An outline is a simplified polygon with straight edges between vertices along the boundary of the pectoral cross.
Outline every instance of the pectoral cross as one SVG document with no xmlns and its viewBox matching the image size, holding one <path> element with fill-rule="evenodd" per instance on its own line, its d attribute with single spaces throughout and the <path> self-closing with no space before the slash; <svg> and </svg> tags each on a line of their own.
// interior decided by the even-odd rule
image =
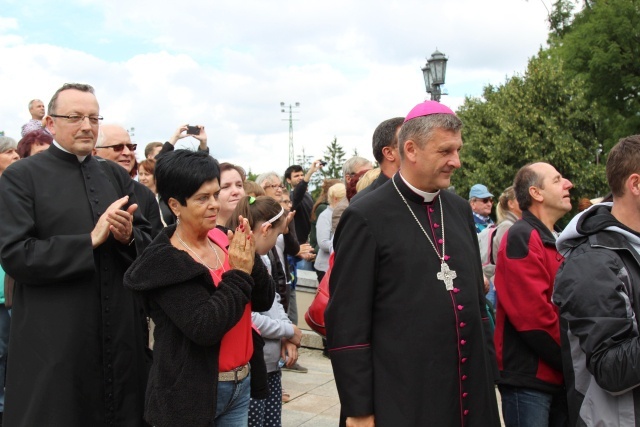
<svg viewBox="0 0 640 427">
<path fill-rule="evenodd" d="M 444 281 L 447 292 L 453 290 L 453 280 L 458 276 L 454 270 L 450 270 L 449 266 L 445 262 L 441 262 L 441 271 L 437 273 L 437 279 Z"/>
</svg>

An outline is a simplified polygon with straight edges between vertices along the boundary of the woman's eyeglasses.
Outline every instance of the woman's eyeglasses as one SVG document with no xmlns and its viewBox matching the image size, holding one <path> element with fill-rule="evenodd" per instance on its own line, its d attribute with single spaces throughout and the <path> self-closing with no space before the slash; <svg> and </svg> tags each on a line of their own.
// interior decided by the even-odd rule
<svg viewBox="0 0 640 427">
<path fill-rule="evenodd" d="M 271 189 L 275 189 L 279 188 L 283 190 L 285 189 L 285 186 L 282 184 L 269 184 L 271 185 L 266 185 L 263 187 L 265 190 L 269 188 Z"/>
</svg>

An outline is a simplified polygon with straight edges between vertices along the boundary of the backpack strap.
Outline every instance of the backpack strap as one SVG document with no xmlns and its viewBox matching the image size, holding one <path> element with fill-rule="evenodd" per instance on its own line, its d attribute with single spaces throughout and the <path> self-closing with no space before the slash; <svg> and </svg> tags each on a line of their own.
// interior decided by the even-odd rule
<svg viewBox="0 0 640 427">
<path fill-rule="evenodd" d="M 489 258 L 490 262 L 494 265 L 496 264 L 494 257 L 493 249 L 493 245 L 496 233 L 497 228 L 498 227 L 494 225 L 491 230 L 490 233 L 491 234 L 489 240 L 489 250 L 490 250 L 489 254 Z"/>
</svg>

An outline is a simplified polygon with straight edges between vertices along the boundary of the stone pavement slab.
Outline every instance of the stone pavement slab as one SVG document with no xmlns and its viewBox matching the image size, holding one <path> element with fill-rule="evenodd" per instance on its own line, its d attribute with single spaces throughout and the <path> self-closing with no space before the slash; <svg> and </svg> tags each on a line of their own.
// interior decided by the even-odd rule
<svg viewBox="0 0 640 427">
<path fill-rule="evenodd" d="M 300 373 L 288 371 L 283 371 L 282 381 L 283 387 L 291 396 L 291 400 L 282 406 L 282 427 L 288 427 L 309 426 L 320 427 L 330 426 L 334 427 L 338 425 L 340 408 L 339 400 L 329 359 L 323 357 L 321 351 L 316 349 L 300 348 L 298 363 L 309 369 L 308 373 Z"/>
</svg>

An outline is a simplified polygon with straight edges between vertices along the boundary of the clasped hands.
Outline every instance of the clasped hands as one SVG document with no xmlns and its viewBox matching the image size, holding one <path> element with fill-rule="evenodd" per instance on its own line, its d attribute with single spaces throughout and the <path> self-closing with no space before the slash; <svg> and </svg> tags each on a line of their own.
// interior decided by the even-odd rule
<svg viewBox="0 0 640 427">
<path fill-rule="evenodd" d="M 131 242 L 133 230 L 133 214 L 139 206 L 134 203 L 125 210 L 123 208 L 129 200 L 129 196 L 124 196 L 111 204 L 106 211 L 100 217 L 91 233 L 92 247 L 96 248 L 106 241 L 110 233 L 119 243 L 128 244 Z"/>
<path fill-rule="evenodd" d="M 297 255 L 298 257 L 310 262 L 314 260 L 315 260 L 316 255 L 312 246 L 308 243 L 303 243 L 305 244 L 300 245 L 300 249 Z"/>
<path fill-rule="evenodd" d="M 255 258 L 255 240 L 253 237 L 253 233 L 249 225 L 248 220 L 240 215 L 239 218 L 239 224 L 234 234 L 231 230 L 228 231 L 229 247 L 228 252 L 229 258 L 229 262 L 232 268 L 243 271 L 248 274 L 251 274 Z"/>
</svg>

